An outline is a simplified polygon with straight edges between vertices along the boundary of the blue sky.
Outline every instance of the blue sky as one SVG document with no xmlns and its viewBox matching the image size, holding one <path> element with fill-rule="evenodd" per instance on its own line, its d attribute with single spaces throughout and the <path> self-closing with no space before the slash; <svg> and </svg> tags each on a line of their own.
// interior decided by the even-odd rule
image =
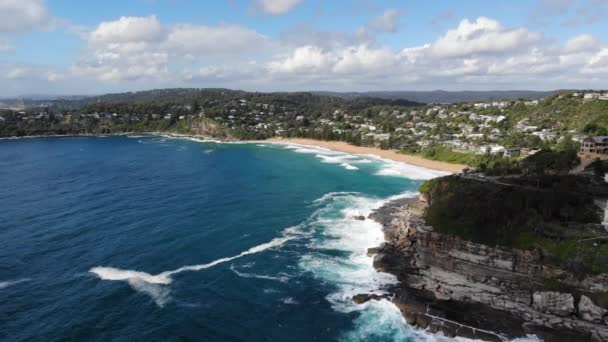
<svg viewBox="0 0 608 342">
<path fill-rule="evenodd" d="M 552 0 L 495 2 L 481 1 L 449 1 L 343 0 L 329 1 L 307 0 L 130 0 L 82 1 L 60 0 L 0 0 L 0 88 L 3 96 L 38 93 L 51 94 L 90 94 L 167 87 L 223 87 L 265 91 L 286 90 L 330 90 L 343 91 L 384 90 L 417 90 L 603 88 L 608 75 L 608 47 L 604 41 L 608 26 L 608 0 Z"/>
</svg>

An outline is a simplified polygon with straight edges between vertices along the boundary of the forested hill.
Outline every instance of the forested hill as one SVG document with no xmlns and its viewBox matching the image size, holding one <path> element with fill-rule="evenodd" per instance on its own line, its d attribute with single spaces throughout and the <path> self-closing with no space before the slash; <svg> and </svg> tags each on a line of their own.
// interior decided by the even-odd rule
<svg viewBox="0 0 608 342">
<path fill-rule="evenodd" d="M 402 99 L 425 103 L 451 103 L 481 101 L 489 101 L 509 99 L 514 100 L 524 98 L 529 99 L 540 98 L 556 94 L 561 92 L 560 90 L 548 91 L 535 91 L 517 90 L 495 91 L 450 91 L 437 90 L 433 91 L 383 91 L 361 92 L 316 92 L 320 94 L 349 98 L 370 97 L 388 99 Z"/>
<path fill-rule="evenodd" d="M 421 103 L 451 103 L 481 101 L 489 101 L 509 99 L 515 100 L 524 98 L 529 99 L 540 98 L 556 94 L 561 91 L 534 91 L 518 90 L 496 91 L 383 91 L 357 92 L 338 92 L 322 91 L 300 92 L 251 92 L 219 88 L 168 88 L 134 92 L 114 93 L 95 96 L 49 96 L 45 98 L 41 96 L 22 97 L 26 107 L 48 107 L 49 105 L 65 109 L 69 108 L 74 109 L 90 104 L 99 102 L 110 103 L 172 102 L 182 104 L 211 97 L 216 98 L 220 95 L 229 98 L 274 98 L 278 97 L 293 100 L 305 96 L 318 96 L 334 98 L 368 104 L 373 99 L 372 105 L 399 105 L 408 106 L 414 102 Z"/>
</svg>

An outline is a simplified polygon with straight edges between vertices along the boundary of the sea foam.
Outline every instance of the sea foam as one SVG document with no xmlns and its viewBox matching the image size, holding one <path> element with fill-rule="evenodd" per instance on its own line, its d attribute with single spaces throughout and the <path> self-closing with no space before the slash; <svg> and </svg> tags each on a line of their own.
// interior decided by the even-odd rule
<svg viewBox="0 0 608 342">
<path fill-rule="evenodd" d="M 7 288 L 7 287 L 16 285 L 21 283 L 26 282 L 32 280 L 29 278 L 23 278 L 21 279 L 5 281 L 0 281 L 0 289 L 2 289 Z"/>
<path fill-rule="evenodd" d="M 282 272 L 279 276 L 264 275 L 260 274 L 248 273 L 239 271 L 237 267 L 231 264 L 230 268 L 234 273 L 240 277 L 245 278 L 252 278 L 268 280 L 279 281 L 285 283 L 289 281 L 290 277 Z"/>
<path fill-rule="evenodd" d="M 296 237 L 287 235 L 253 247 L 237 255 L 229 257 L 221 258 L 205 264 L 183 266 L 171 271 L 167 271 L 154 275 L 145 272 L 132 270 L 126 270 L 110 267 L 94 267 L 90 269 L 90 272 L 95 274 L 99 278 L 103 280 L 118 281 L 125 281 L 135 290 L 151 296 L 157 305 L 161 307 L 170 300 L 168 287 L 172 282 L 172 276 L 184 272 L 194 272 L 210 268 L 242 257 L 247 255 L 259 253 L 271 248 L 280 246 Z"/>
</svg>

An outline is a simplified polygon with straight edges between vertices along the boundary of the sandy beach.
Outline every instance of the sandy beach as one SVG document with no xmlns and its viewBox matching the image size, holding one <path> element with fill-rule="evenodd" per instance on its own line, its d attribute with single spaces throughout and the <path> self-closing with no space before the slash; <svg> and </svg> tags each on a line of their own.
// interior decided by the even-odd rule
<svg viewBox="0 0 608 342">
<path fill-rule="evenodd" d="M 272 138 L 270 141 L 298 144 L 312 146 L 316 146 L 340 152 L 365 155 L 374 155 L 383 158 L 416 166 L 437 170 L 455 173 L 460 172 L 468 166 L 459 164 L 453 164 L 444 162 L 425 159 L 420 157 L 402 154 L 392 150 L 383 150 L 378 148 L 358 146 L 351 145 L 345 142 L 333 141 L 326 141 L 298 138 Z"/>
</svg>

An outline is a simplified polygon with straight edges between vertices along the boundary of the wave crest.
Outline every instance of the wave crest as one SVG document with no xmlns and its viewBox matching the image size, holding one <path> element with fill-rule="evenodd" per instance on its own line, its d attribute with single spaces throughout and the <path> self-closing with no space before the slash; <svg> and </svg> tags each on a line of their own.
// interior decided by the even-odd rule
<svg viewBox="0 0 608 342">
<path fill-rule="evenodd" d="M 183 266 L 171 271 L 167 271 L 154 275 L 145 272 L 132 270 L 126 270 L 110 267 L 92 267 L 89 272 L 93 273 L 99 278 L 103 280 L 118 281 L 125 281 L 135 290 L 139 292 L 144 293 L 152 297 L 156 304 L 161 307 L 165 305 L 170 299 L 168 286 L 171 284 L 173 275 L 184 272 L 193 272 L 202 270 L 252 254 L 259 253 L 271 248 L 281 246 L 286 242 L 295 238 L 295 236 L 284 236 L 253 247 L 237 255 L 229 257 L 221 258 L 205 264 Z"/>
</svg>

